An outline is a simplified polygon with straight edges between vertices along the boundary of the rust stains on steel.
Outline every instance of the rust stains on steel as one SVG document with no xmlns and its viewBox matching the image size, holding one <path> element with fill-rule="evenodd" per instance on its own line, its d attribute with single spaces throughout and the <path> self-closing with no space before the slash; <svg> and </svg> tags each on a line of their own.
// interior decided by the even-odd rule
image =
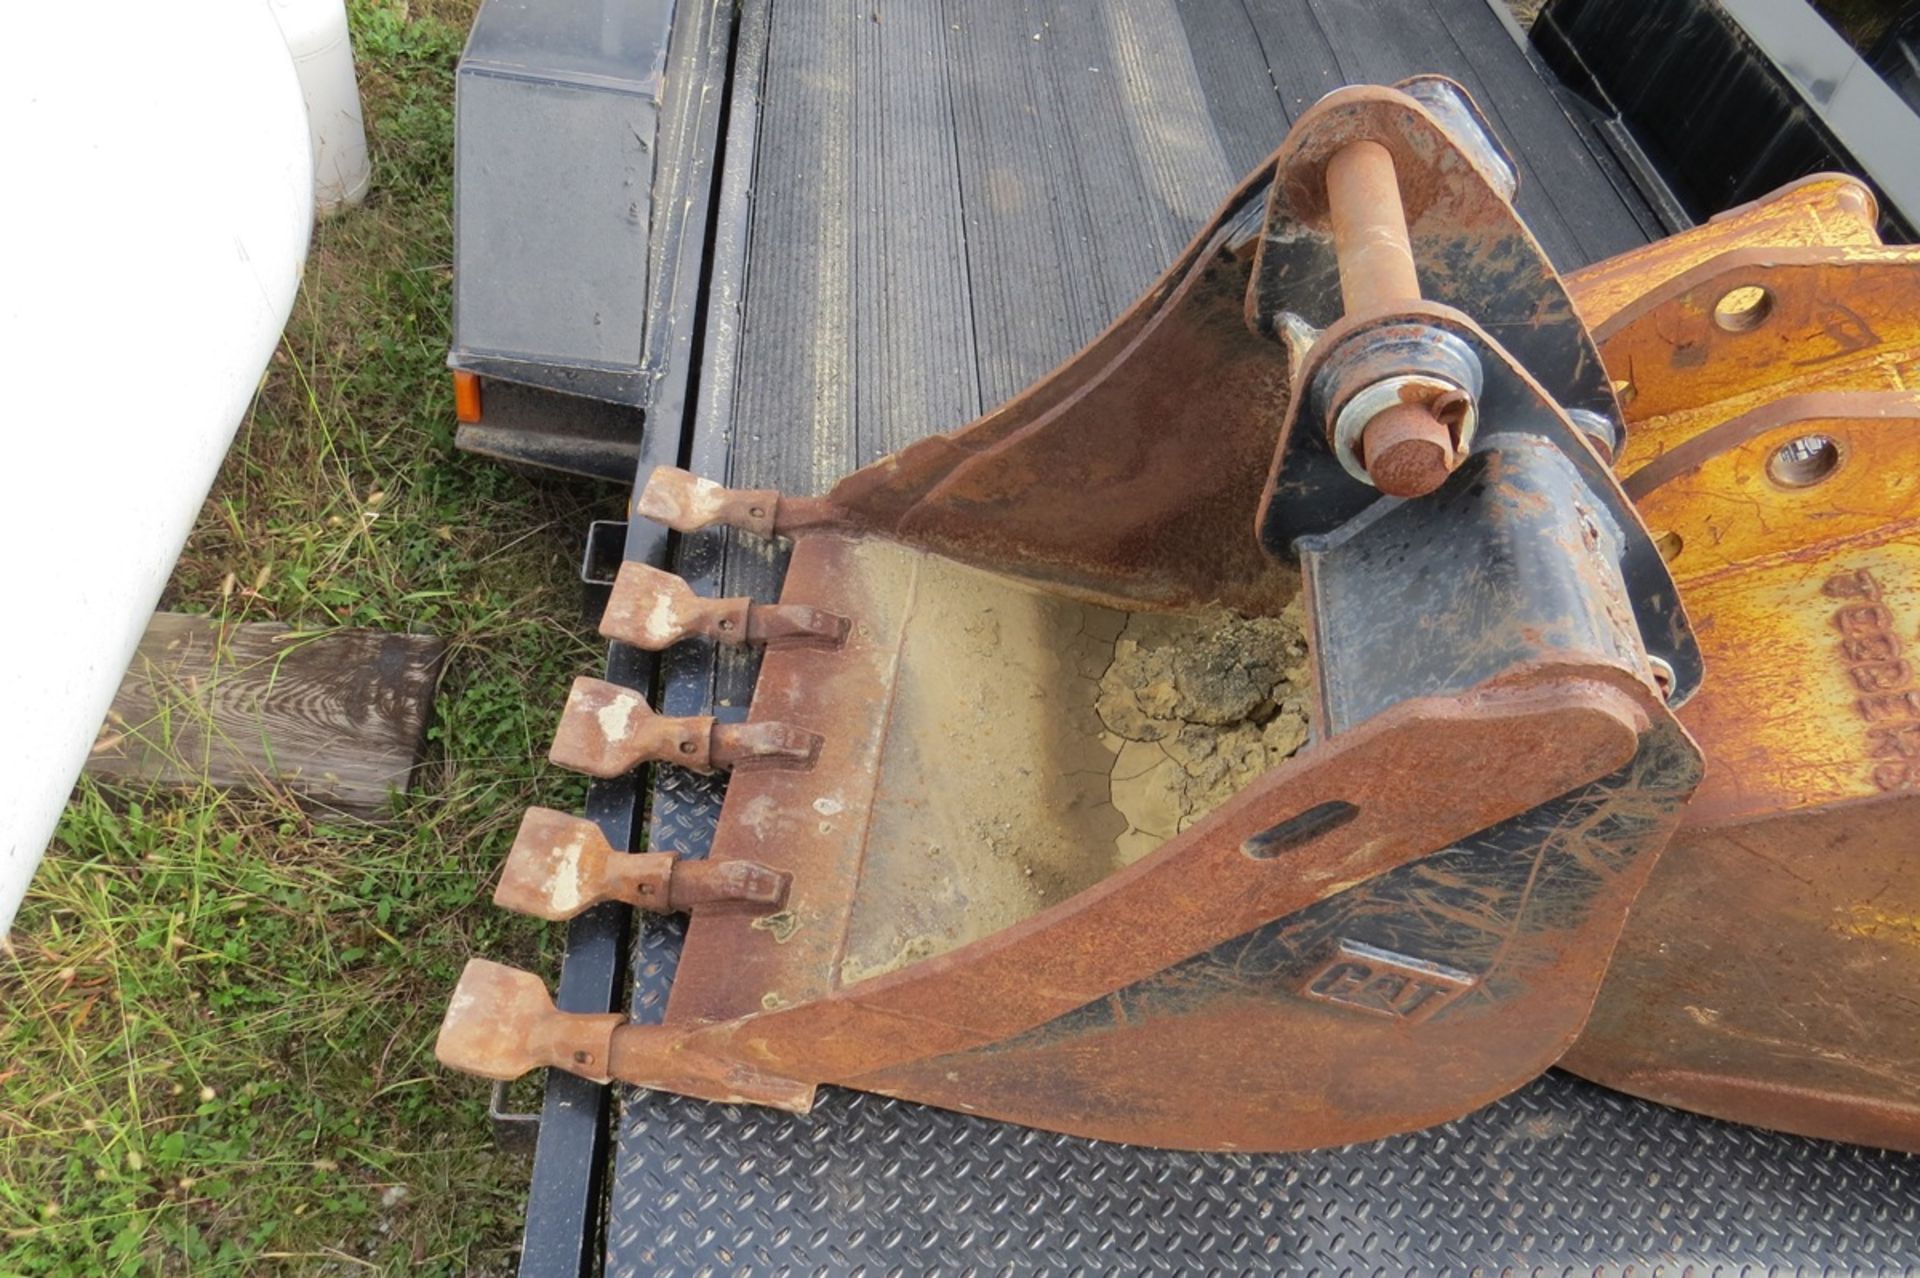
<svg viewBox="0 0 1920 1278">
<path fill-rule="evenodd" d="M 682 578 L 642 563 L 630 561 L 621 564 L 600 623 L 600 634 L 644 650 L 659 651 L 690 638 L 703 638 L 730 645 L 804 642 L 836 646 L 845 639 L 849 619 L 810 606 L 795 604 L 760 605 L 746 598 L 709 599 L 697 596 Z"/>
<path fill-rule="evenodd" d="M 735 490 L 677 468 L 657 467 L 635 499 L 634 513 L 685 534 L 718 525 L 736 528 L 763 536 L 788 535 L 799 529 L 835 519 L 838 512 L 814 499 L 785 497 L 773 490 Z"/>
<path fill-rule="evenodd" d="M 1392 154 L 1376 140 L 1351 142 L 1330 159 L 1325 172 L 1328 208 L 1344 310 L 1349 317 L 1395 312 L 1422 297 Z M 1357 447 L 1360 464 L 1372 482 L 1391 497 L 1419 497 L 1436 490 L 1464 458 L 1456 430 L 1469 405 L 1466 391 L 1454 386 L 1420 396 L 1404 385 L 1391 403 L 1377 411 L 1360 429 Z M 1440 416 L 1443 407 L 1455 418 L 1451 422 Z"/>
<path fill-rule="evenodd" d="M 1516 662 L 1468 689 L 1410 697 L 1321 737 L 1164 841 L 1116 859 L 1125 822 L 1107 797 L 1056 802 L 1076 785 L 1112 786 L 1090 699 L 1130 613 L 1215 608 L 1273 617 L 1294 597 L 1298 572 L 1263 551 L 1254 524 L 1296 395 L 1289 351 L 1264 323 L 1257 254 L 1235 243 L 1235 217 L 1269 185 L 1324 187 L 1325 162 L 1349 143 L 1378 140 L 1413 227 L 1470 240 L 1464 252 L 1511 254 L 1532 244 L 1510 207 L 1418 102 L 1392 90 L 1348 89 L 1327 99 L 1136 306 L 1075 359 L 1000 411 L 850 475 L 822 500 L 731 490 L 677 470 L 656 471 L 635 508 L 684 532 L 717 524 L 794 539 L 781 605 L 854 621 L 832 644 L 770 644 L 746 724 L 654 716 L 638 693 L 591 679 L 577 683 L 555 741 L 554 761 L 605 776 L 653 759 L 706 768 L 737 762 L 712 856 L 781 877 L 779 912 L 697 903 L 664 1023 L 615 1026 L 556 1013 L 535 980 L 476 964 L 450 1008 L 439 1050 L 449 1064 L 495 1074 L 539 1063 L 719 1100 L 804 1109 L 823 1082 L 861 1086 L 1102 1138 L 1202 1148 L 1286 1149 L 1340 1143 L 1444 1121 L 1521 1084 L 1555 1061 L 1583 1018 L 1618 926 L 1696 772 L 1693 752 L 1651 681 L 1610 655 Z M 1516 884 L 1501 908 L 1476 895 L 1474 839 L 1560 801 L 1574 805 L 1511 863 L 1553 859 L 1540 905 Z M 1483 962 L 1471 975 L 1368 935 L 1402 917 L 1455 917 Z M 1269 934 L 1276 949 L 1226 985 L 1174 976 L 1170 1003 L 1136 1007 L 1142 985 Z M 629 631 L 639 608 L 678 611 L 667 631 L 693 630 L 736 605 L 687 603 L 673 587 L 643 581 L 646 592 L 612 624 Z M 1387 320 L 1441 312 L 1402 270 Z M 547 883 L 558 830 L 540 830 L 522 870 Z M 1248 1033 L 1290 1045 L 1284 1071 L 1243 1050 Z M 1330 288 L 1341 257 L 1323 212 L 1314 234 Z M 964 749 L 955 727 L 976 711 L 999 725 Z M 1296 227 L 1291 206 L 1269 198 L 1270 235 Z M 1301 306 L 1320 306 L 1320 285 L 1293 281 Z M 1368 1102 L 1345 1108 L 1323 1103 L 1349 1085 Z M 947 851 L 948 830 L 972 847 L 967 861 Z M 1222 1087 L 1168 1087 L 1173 1077 L 1204 1077 Z"/>
<path fill-rule="evenodd" d="M 1382 492 L 1395 497 L 1418 497 L 1436 490 L 1455 469 L 1460 458 L 1451 429 L 1440 418 L 1432 402 L 1393 403 L 1372 417 L 1362 431 L 1359 442 L 1360 461 Z M 1441 396 L 1458 395 L 1458 391 L 1446 391 Z"/>
<path fill-rule="evenodd" d="M 1420 298 L 1420 289 L 1392 154 L 1377 140 L 1354 141 L 1334 154 L 1325 169 L 1326 194 L 1344 309 L 1350 314 L 1390 310 L 1398 303 Z"/>
<path fill-rule="evenodd" d="M 1410 700 L 1311 746 L 1145 856 L 1053 898 L 1039 892 L 989 930 L 856 975 L 848 960 L 864 904 L 940 849 L 916 845 L 945 793 L 981 793 L 1075 765 L 1064 714 L 1021 720 L 1010 710 L 991 749 L 969 754 L 951 740 L 958 698 L 934 693 L 956 678 L 942 634 L 956 626 L 989 631 L 1007 700 L 1027 705 L 1094 676 L 1070 640 L 1121 629 L 1099 602 L 1059 589 L 1057 549 L 1074 537 L 1086 564 L 1100 563 L 1099 521 L 1079 518 L 1134 482 L 1131 468 L 1105 466 L 1104 450 L 1140 427 L 1133 419 L 1089 416 L 1098 386 L 1138 370 L 1114 369 L 1047 422 L 1053 448 L 1086 483 L 1054 491 L 1054 541 L 1013 557 L 1019 579 L 976 572 L 863 526 L 860 510 L 796 535 L 785 595 L 861 621 L 839 651 L 786 647 L 768 652 L 753 705 L 754 716 L 818 726 L 822 749 L 812 772 L 762 771 L 734 778 L 713 853 L 789 874 L 793 886 L 778 921 L 695 912 L 665 1024 L 622 1028 L 611 1041 L 617 1077 L 699 1096 L 801 1107 L 820 1083 L 848 1083 L 1094 1136 L 1198 1147 L 1295 1148 L 1358 1139 L 1432 1122 L 1501 1094 L 1555 1060 L 1585 1013 L 1600 965 L 1652 857 L 1629 859 L 1589 837 L 1604 828 L 1657 847 L 1677 798 L 1608 800 L 1617 820 L 1568 821 L 1569 862 L 1617 866 L 1555 930 L 1485 912 L 1490 978 L 1445 1017 L 1392 1016 L 1427 1000 L 1387 992 L 1429 960 L 1396 953 L 1364 977 L 1327 984 L 1328 958 L 1305 955 L 1302 982 L 1088 1029 L 1108 1044 L 1096 1057 L 1036 1046 L 1017 1094 L 998 1081 L 1013 1042 L 1121 998 L 1142 981 L 1423 863 L 1461 840 L 1626 769 L 1654 741 L 1681 759 L 1690 752 L 1652 685 L 1608 661 L 1514 668 L 1472 693 Z M 1164 1089 L 1164 1052 L 1184 1051 L 1189 1072 L 1244 1072 L 1247 1057 L 1210 1038 L 1224 1018 L 1295 1042 L 1300 1068 L 1238 1079 L 1232 1103 L 1212 1089 Z M 989 907 L 983 874 L 900 898 L 928 927 Z M 1458 871 L 1424 867 L 1409 909 L 1474 911 Z M 1190 317 L 1141 330 L 1203 333 L 1219 297 L 1175 291 L 1169 304 Z M 1335 1114 L 1316 1104 L 1344 1071 L 1365 1077 L 1369 1105 Z M 1125 582 L 1129 608 L 1157 603 L 1157 582 L 1110 564 L 1107 595 Z M 1457 771 L 1503 778 L 1500 786 L 1408 784 Z M 1082 866 L 1110 861 L 1111 835 L 1079 856 Z"/>
<path fill-rule="evenodd" d="M 745 920 L 695 913 L 703 947 L 689 950 L 674 994 L 707 992 L 710 1015 L 656 1026 L 622 1026 L 613 1033 L 615 1077 L 717 1099 L 752 1098 L 771 1105 L 809 1094 L 811 1084 L 843 1081 L 1008 1039 L 1276 918 L 1300 911 L 1623 765 L 1659 705 L 1639 682 L 1597 669 L 1585 673 L 1543 672 L 1470 697 L 1411 701 L 1266 773 L 1221 809 L 1131 867 L 1006 931 L 885 976 L 766 1012 L 759 981 L 740 981 L 743 969 L 781 984 L 776 965 L 811 963 L 797 933 L 786 946 Z M 1198 1147 L 1292 1148 L 1328 1143 L 1416 1124 L 1437 1100 L 1424 1084 L 1367 1118 L 1340 1125 L 1292 1092 L 1325 1085 L 1309 1071 L 1260 1083 L 1270 1102 L 1265 1120 L 1215 1128 L 1216 1098 L 1188 1091 L 1184 1138 L 1172 1139 L 1164 1119 L 1175 1100 L 1162 1097 L 1153 1138 Z M 818 897 L 856 894 L 859 878 L 819 881 L 775 829 L 765 838 L 753 829 L 756 792 L 732 798 L 714 854 L 729 860 L 751 849 L 756 860 L 794 876 L 793 909 L 802 934 L 820 911 Z M 1447 1104 L 1472 1107 L 1538 1073 L 1560 1050 L 1557 1030 L 1531 1051 L 1465 1059 Z M 1513 779 L 1502 788 L 1456 786 L 1437 793 L 1404 781 L 1461 767 Z M 1114 1052 L 1107 1071 L 1116 1088 L 1145 1089 L 1153 1082 L 1125 1052 Z M 1331 804 L 1342 819 L 1310 822 L 1293 839 L 1268 836 Z M 1352 1039 L 1351 1026 L 1298 1023 L 1301 1035 L 1325 1034 L 1328 1046 Z M 716 947 L 737 949 L 745 962 L 718 969 L 693 957 Z M 481 1033 L 450 1012 L 451 1037 L 472 1053 Z M 1023 1120 L 1074 1130 L 1070 1107 L 1050 1119 L 1035 1111 Z M 1109 1119 L 1087 1133 L 1125 1140 L 1125 1121 Z M 1450 1067 L 1436 1058 L 1422 1066 L 1429 1077 Z M 861 854 L 858 828 L 840 837 Z M 1558 986 L 1546 978 L 1540 996 L 1551 1001 Z M 1516 1030 L 1542 1020 L 1537 1006 Z M 776 670 L 773 687 L 794 686 Z M 753 1080 L 733 1067 L 752 1062 Z"/>
<path fill-rule="evenodd" d="M 533 807 L 525 816 L 506 860 L 493 900 L 502 908 L 553 921 L 567 920 L 595 905 L 614 899 L 653 912 L 687 912 L 699 907 L 731 906 L 754 912 L 777 911 L 786 899 L 789 876 L 749 861 L 685 860 L 670 852 L 627 853 L 614 850 L 596 823 L 549 809 Z"/>
<path fill-rule="evenodd" d="M 790 724 L 766 722 L 727 725 L 710 716 L 663 716 L 655 713 L 640 692 L 600 679 L 581 677 L 574 682 L 548 756 L 558 766 L 602 778 L 618 777 L 645 762 L 670 762 L 700 773 L 748 767 L 808 768 L 819 751 L 820 737 L 810 730 Z"/>
<path fill-rule="evenodd" d="M 1804 1134 L 1920 1151 L 1920 1010 L 1911 993 L 1920 980 L 1920 875 L 1914 874 L 1912 832 L 1920 822 L 1920 494 L 1920 250 L 1879 246 L 1871 195 L 1854 179 L 1823 174 L 1669 240 L 1587 269 L 1570 280 L 1576 303 L 1601 336 L 1603 356 L 1621 385 L 1630 434 L 1619 466 L 1697 621 L 1709 678 L 1681 716 L 1709 754 L 1709 774 L 1630 920 L 1590 1023 L 1564 1063 L 1584 1076 L 1667 1104 Z"/>
</svg>

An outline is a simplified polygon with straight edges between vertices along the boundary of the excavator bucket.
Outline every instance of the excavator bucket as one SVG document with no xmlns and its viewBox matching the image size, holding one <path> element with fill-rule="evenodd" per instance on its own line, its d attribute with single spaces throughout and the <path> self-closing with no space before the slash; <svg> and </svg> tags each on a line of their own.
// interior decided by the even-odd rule
<svg viewBox="0 0 1920 1278">
<path fill-rule="evenodd" d="M 1748 496 L 1747 448 L 1777 449 L 1782 425 L 1663 427 L 1681 409 L 1645 352 L 1671 314 L 1644 306 L 1651 272 L 1692 318 L 1712 237 L 1563 282 L 1512 209 L 1513 168 L 1458 85 L 1426 78 L 1335 92 L 1308 111 L 1147 294 L 1077 357 L 991 415 L 853 472 L 822 497 L 737 489 L 668 468 L 653 473 L 635 510 L 685 533 L 718 524 L 790 547 L 780 602 L 696 599 L 677 578 L 628 564 L 602 624 L 611 639 L 655 649 L 677 642 L 748 643 L 763 649 L 748 721 L 656 716 L 639 690 L 580 680 L 555 738 L 555 761 L 603 777 L 651 762 L 730 774 L 710 858 L 616 852 L 588 823 L 537 811 L 520 833 L 497 900 L 549 919 L 609 898 L 692 914 L 669 1005 L 660 1024 L 561 1014 L 496 965 L 475 960 L 449 1006 L 439 1054 L 451 1067 L 500 1078 L 541 1064 L 710 1099 L 805 1110 L 828 1083 L 1096 1138 L 1192 1149 L 1284 1150 L 1349 1143 L 1451 1120 L 1525 1083 L 1569 1053 L 1594 1076 L 1705 1108 L 1710 1089 L 1646 1081 L 1637 1015 L 1674 1029 L 1696 1008 L 1651 916 L 1667 910 L 1709 946 L 1730 941 L 1699 910 L 1733 815 L 1695 822 L 1701 748 L 1734 729 L 1688 702 L 1754 717 L 1749 683 L 1717 698 L 1702 654 L 1732 635 L 1694 636 L 1682 592 L 1719 581 L 1715 529 L 1662 508 L 1651 532 L 1630 496 L 1639 477 L 1677 494 L 1727 457 L 1729 503 Z M 1750 350 L 1690 422 L 1778 397 Z M 1821 404 L 1792 427 L 1851 449 L 1866 406 Z M 1608 1013 L 1615 949 L 1633 972 L 1628 1010 Z M 1793 793 L 1820 820 L 1859 795 Z M 1785 810 L 1736 778 L 1707 793 Z M 1661 861 L 1676 833 L 1706 849 L 1670 871 Z M 1762 518 L 1749 558 L 1780 554 Z"/>
<path fill-rule="evenodd" d="M 1854 179 L 1821 176 L 1571 280 L 1572 294 L 1620 388 L 1630 434 L 1616 469 L 1664 549 L 1696 625 L 1709 674 L 1680 717 L 1708 754 L 1708 774 L 1634 911 L 1589 1026 L 1563 1064 L 1606 1085 L 1715 1116 L 1805 1134 L 1920 1152 L 1920 617 L 1920 248 L 1881 246 L 1872 194 Z"/>
</svg>

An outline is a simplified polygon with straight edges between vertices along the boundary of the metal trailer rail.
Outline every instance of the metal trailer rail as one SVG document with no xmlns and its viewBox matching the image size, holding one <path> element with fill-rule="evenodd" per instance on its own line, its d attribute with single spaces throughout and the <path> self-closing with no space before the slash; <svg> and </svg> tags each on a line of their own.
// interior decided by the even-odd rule
<svg viewBox="0 0 1920 1278">
<path fill-rule="evenodd" d="M 1601 131 L 1530 56 L 1501 6 L 1481 0 L 1269 0 L 1238 5 L 1134 1 L 1093 11 L 1041 0 L 1010 13 L 970 5 L 823 7 L 789 0 L 683 1 L 673 16 L 655 215 L 645 361 L 653 376 L 638 476 L 669 462 L 736 484 L 816 492 L 842 471 L 990 407 L 1073 351 L 1167 261 L 1224 188 L 1281 137 L 1292 114 L 1337 84 L 1440 70 L 1473 90 L 1520 162 L 1522 210 L 1555 260 L 1568 269 L 1666 233 L 1678 209 L 1619 130 Z M 1282 1156 L 1191 1154 L 1097 1144 L 830 1088 L 807 1117 L 592 1085 L 553 1071 L 539 1123 L 521 1274 L 1350 1271 L 1901 1272 L 1920 1267 L 1920 1162 L 1900 1155 L 1798 1139 L 1668 1111 L 1554 1073 L 1475 1115 L 1430 1131 L 1348 1149 Z M 573 921 L 557 996 L 562 1009 L 660 1016 L 683 925 L 606 905 Z M 645 783 L 596 783 L 588 809 L 621 848 L 645 816 L 649 845 L 700 856 L 711 840 L 723 782 L 664 767 Z M 614 646 L 608 677 L 651 691 L 661 712 L 744 719 L 754 673 L 750 657 L 693 643 L 653 658 Z M 670 567 L 703 594 L 777 595 L 779 558 L 718 531 L 675 538 L 640 520 L 625 528 L 625 557 Z"/>
</svg>

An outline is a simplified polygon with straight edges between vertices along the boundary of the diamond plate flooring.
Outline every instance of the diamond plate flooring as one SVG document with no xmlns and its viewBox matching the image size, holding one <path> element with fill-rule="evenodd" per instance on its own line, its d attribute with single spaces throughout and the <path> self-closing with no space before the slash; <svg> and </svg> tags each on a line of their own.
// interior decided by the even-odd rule
<svg viewBox="0 0 1920 1278">
<path fill-rule="evenodd" d="M 1145 1150 L 1062 1137 L 860 1093 L 825 1088 L 813 1114 L 801 1116 L 624 1091 L 606 1253 L 608 1275 L 858 1275 L 1420 1273 L 1703 1275 L 1920 1273 L 1920 1159 L 1749 1129 L 1634 1100 L 1556 1072 L 1469 1117 L 1425 1132 L 1342 1150 L 1264 1157 Z M 668 768 L 655 797 L 655 838 L 692 851 L 710 843 L 721 786 Z M 670 986 L 681 926 L 651 921 L 634 947 L 636 1017 L 657 1018 Z"/>
<path fill-rule="evenodd" d="M 621 1190 L 650 1204 L 622 1203 L 611 1240 L 609 1274 L 761 1274 L 1419 1273 L 1468 1272 L 1699 1274 L 1913 1272 L 1916 1218 L 1913 1176 L 1897 1156 L 1807 1143 L 1676 1114 L 1555 1074 L 1468 1119 L 1411 1137 L 1320 1155 L 1250 1157 L 1134 1151 L 1020 1129 L 861 1094 L 831 1093 L 810 1117 L 722 1110 L 674 1098 L 629 1097 L 623 1122 Z"/>
</svg>

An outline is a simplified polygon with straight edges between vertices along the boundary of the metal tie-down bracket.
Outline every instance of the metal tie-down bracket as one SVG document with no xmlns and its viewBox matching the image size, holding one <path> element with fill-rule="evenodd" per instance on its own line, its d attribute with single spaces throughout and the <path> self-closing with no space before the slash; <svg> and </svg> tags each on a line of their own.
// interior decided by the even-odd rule
<svg viewBox="0 0 1920 1278">
<path fill-rule="evenodd" d="M 851 1086 L 1098 1138 L 1191 1148 L 1284 1149 L 1349 1142 L 1448 1120 L 1526 1082 L 1557 1060 L 1581 1029 L 1626 916 L 1700 776 L 1700 756 L 1671 713 L 1700 683 L 1699 655 L 1665 565 L 1606 461 L 1624 435 L 1609 380 L 1560 280 L 1511 208 L 1512 172 L 1457 85 L 1432 79 L 1335 92 L 1314 107 L 1135 307 L 1059 371 L 983 419 L 857 470 L 822 498 L 734 490 L 670 468 L 653 473 L 634 510 L 684 532 L 719 524 L 794 541 L 780 608 L 859 623 L 768 646 L 746 724 L 660 718 L 632 690 L 580 680 L 555 739 L 554 761 L 604 777 L 649 760 L 734 769 L 712 856 L 780 877 L 785 898 L 696 904 L 664 1023 L 555 1013 L 537 978 L 476 960 L 456 993 L 437 1051 L 448 1064 L 493 1078 L 542 1064 L 702 1097 L 805 1109 L 821 1083 Z M 1223 615 L 1279 618 L 1304 579 L 1313 739 L 1211 809 L 1128 843 L 1112 786 L 1114 749 L 1095 715 L 1099 678 L 1141 617 L 1200 627 Z M 655 630 L 630 609 L 613 626 L 652 641 L 739 635 L 741 601 L 688 603 L 672 585 L 638 572 L 636 597 L 675 616 Z M 511 875 L 551 873 L 551 838 Z"/>
</svg>

